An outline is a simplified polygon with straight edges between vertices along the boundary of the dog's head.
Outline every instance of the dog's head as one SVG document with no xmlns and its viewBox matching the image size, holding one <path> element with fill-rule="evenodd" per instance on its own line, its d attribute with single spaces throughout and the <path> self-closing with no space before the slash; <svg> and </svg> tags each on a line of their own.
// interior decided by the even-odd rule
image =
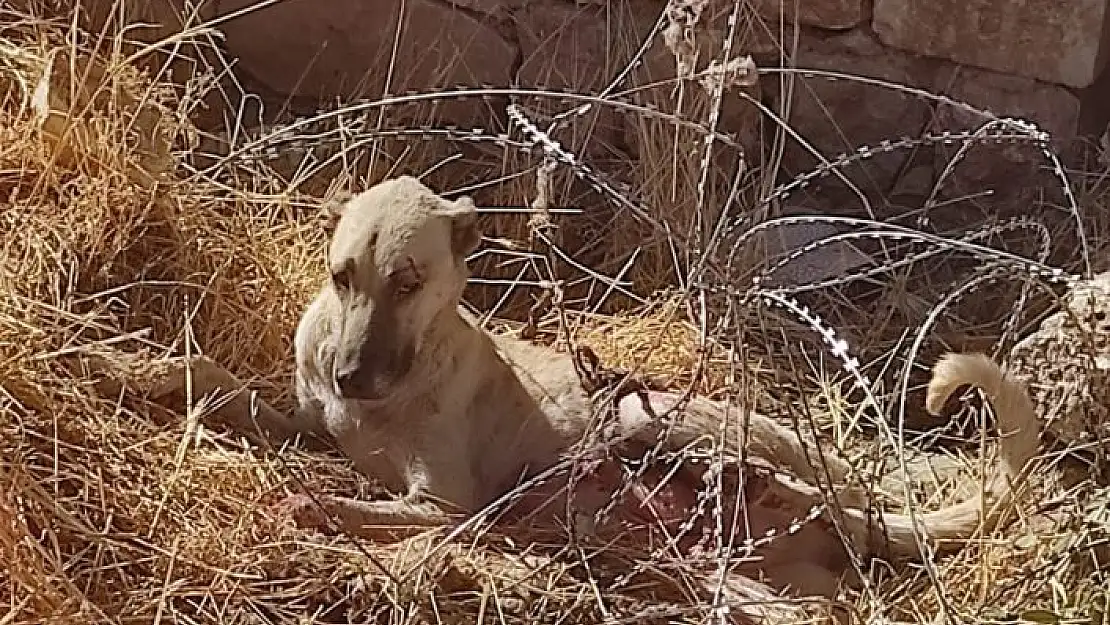
<svg viewBox="0 0 1110 625">
<path fill-rule="evenodd" d="M 328 257 L 331 290 L 336 300 L 338 317 L 334 320 L 336 351 L 332 374 L 335 389 L 344 399 L 377 400 L 387 399 L 412 370 L 430 329 L 440 315 L 457 307 L 463 292 L 468 274 L 464 258 L 478 247 L 481 238 L 474 206 L 470 198 L 446 201 L 413 177 L 406 176 L 384 181 L 330 209 L 337 212 Z"/>
</svg>

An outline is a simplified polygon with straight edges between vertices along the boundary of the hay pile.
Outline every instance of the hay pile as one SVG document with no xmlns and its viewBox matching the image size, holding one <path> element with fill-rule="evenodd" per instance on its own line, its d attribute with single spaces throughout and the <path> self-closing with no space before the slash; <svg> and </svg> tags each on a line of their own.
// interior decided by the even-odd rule
<svg viewBox="0 0 1110 625">
<path fill-rule="evenodd" d="M 314 212 L 295 209 L 290 201 L 253 202 L 216 184 L 182 180 L 170 171 L 170 143 L 190 130 L 174 113 L 172 100 L 116 57 L 72 53 L 61 30 L 30 22 L 4 31 L 0 171 L 3 202 L 0 262 L 0 542 L 0 620 L 6 623 L 152 622 L 165 618 L 187 622 L 292 622 L 302 618 L 369 620 L 382 613 L 467 623 L 477 613 L 495 614 L 527 601 L 533 617 L 596 615 L 598 605 L 587 576 L 570 577 L 573 560 L 540 567 L 543 559 L 499 542 L 472 550 L 464 544 L 427 556 L 431 541 L 365 546 L 298 532 L 267 507 L 296 491 L 299 476 L 309 487 L 371 496 L 370 487 L 338 458 L 287 450 L 278 458 L 250 449 L 221 430 L 188 430 L 183 416 L 137 397 L 100 394 L 84 357 L 110 348 L 161 354 L 203 351 L 241 375 L 279 408 L 288 408 L 292 328 L 322 275 L 324 232 Z M 407 583 L 401 591 L 376 567 L 381 564 Z"/>
<path fill-rule="evenodd" d="M 595 576 L 628 563 L 628 553 L 592 554 L 588 568 L 578 554 L 556 553 L 566 545 L 560 536 L 511 537 L 492 534 L 440 547 L 434 534 L 391 545 L 359 543 L 298 531 L 268 507 L 305 484 L 315 489 L 372 496 L 372 487 L 339 458 L 286 449 L 279 457 L 252 448 L 223 431 L 189 427 L 182 415 L 129 394 L 111 396 L 98 391 L 85 357 L 110 348 L 164 354 L 203 351 L 245 378 L 278 408 L 288 408 L 292 328 L 321 276 L 324 234 L 314 213 L 297 208 L 294 197 L 249 202 L 245 192 L 176 175 L 171 147 L 190 131 L 176 113 L 171 90 L 152 85 L 118 56 L 89 54 L 67 42 L 64 31 L 36 22 L 20 22 L 1 31 L 0 59 L 0 439 L 0 624 L 71 623 L 482 622 L 597 622 L 612 614 L 636 623 L 670 605 L 670 618 L 697 621 L 698 608 L 677 576 L 659 575 L 633 593 L 607 598 Z M 1018 523 L 1023 538 L 990 543 L 944 563 L 937 572 L 950 604 L 963 613 L 990 617 L 1035 607 L 1071 613 L 1096 597 L 1086 550 L 1035 539 Z M 663 321 L 677 316 L 671 303 L 645 315 L 613 320 L 584 332 L 583 338 L 620 364 L 645 343 L 661 344 L 649 368 L 681 377 L 697 360 L 695 330 Z M 939 599 L 920 570 L 892 577 L 875 595 L 858 597 L 864 615 L 878 607 L 901 607 L 900 619 L 932 619 Z"/>
</svg>

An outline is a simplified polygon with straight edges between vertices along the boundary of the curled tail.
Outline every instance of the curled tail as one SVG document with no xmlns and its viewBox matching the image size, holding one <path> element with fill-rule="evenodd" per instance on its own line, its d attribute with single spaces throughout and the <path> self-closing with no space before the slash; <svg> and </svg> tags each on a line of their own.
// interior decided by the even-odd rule
<svg viewBox="0 0 1110 625">
<path fill-rule="evenodd" d="M 987 531 L 993 527 L 1005 509 L 1017 500 L 1014 486 L 1037 451 L 1039 439 L 1039 423 L 1034 406 L 1023 384 L 985 355 L 948 353 L 938 361 L 927 389 L 926 408 L 931 414 L 939 414 L 950 395 L 960 386 L 969 384 L 977 387 L 985 393 L 993 407 L 1000 436 L 1000 460 L 982 492 L 960 503 L 932 512 L 915 515 L 917 523 L 924 531 L 926 540 L 954 541 L 970 539 L 981 526 Z M 871 537 L 871 531 L 882 532 L 885 524 L 885 537 L 892 556 L 917 557 L 920 553 L 909 515 L 883 514 L 881 523 L 868 519 L 863 511 L 848 510 L 846 516 L 856 537 Z M 936 546 L 943 550 L 955 547 L 951 542 L 940 542 Z M 984 501 L 984 495 L 994 501 Z M 868 528 L 865 524 L 880 526 Z"/>
<path fill-rule="evenodd" d="M 932 415 L 939 415 L 949 396 L 961 385 L 968 384 L 978 387 L 985 393 L 993 407 L 1001 440 L 1000 446 L 1001 462 L 987 489 L 993 496 L 1009 498 L 1013 495 L 1012 485 L 1037 452 L 1040 434 L 1039 421 L 1033 404 L 1024 385 L 1011 374 L 1005 372 L 992 360 L 984 354 L 947 354 L 935 365 L 933 376 L 927 389 L 926 408 Z"/>
</svg>

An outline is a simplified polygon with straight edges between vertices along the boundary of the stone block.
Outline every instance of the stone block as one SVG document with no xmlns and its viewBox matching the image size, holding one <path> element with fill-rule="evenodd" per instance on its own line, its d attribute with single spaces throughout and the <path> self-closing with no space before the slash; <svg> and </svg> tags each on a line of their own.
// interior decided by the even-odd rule
<svg viewBox="0 0 1110 625">
<path fill-rule="evenodd" d="M 453 5 L 458 6 L 463 8 L 488 14 L 492 14 L 515 9 L 523 5 L 526 0 L 447 0 Z"/>
<path fill-rule="evenodd" d="M 920 54 L 948 59 L 959 63 L 1075 87 L 1084 87 L 1092 84 L 1106 63 L 1110 32 L 1107 22 L 1109 12 L 1107 0 L 1071 0 L 1066 2 L 1046 0 L 1017 1 L 1012 0 L 874 0 L 873 28 L 885 44 Z"/>
<path fill-rule="evenodd" d="M 311 105 L 361 97 L 377 97 L 385 90 L 392 94 L 459 85 L 509 84 L 517 49 L 503 39 L 496 30 L 473 19 L 466 12 L 432 0 L 333 0 L 324 11 L 316 0 L 288 0 L 231 20 L 222 25 L 229 53 L 238 60 L 237 68 L 252 80 L 280 97 L 301 96 L 312 100 Z M 471 102 L 445 101 L 436 106 L 435 117 L 442 122 L 473 123 L 485 115 L 485 106 Z M 222 0 L 219 11 L 224 15 L 254 4 L 256 0 Z M 431 103 L 410 110 L 423 109 L 425 118 L 432 107 Z"/>
<path fill-rule="evenodd" d="M 1081 105 L 1080 132 L 1084 134 L 1101 135 L 1107 128 L 1110 123 L 1110 71 L 1105 69 L 1092 85 L 1078 92 Z"/>
<path fill-rule="evenodd" d="M 947 69 L 939 73 L 935 91 L 1000 117 L 1016 117 L 1030 121 L 1052 135 L 1053 149 L 1065 154 L 1078 135 L 1080 110 L 1080 100 L 1066 88 L 1021 77 L 965 67 Z M 1009 142 L 976 144 L 965 152 L 943 184 L 940 198 L 960 200 L 952 208 L 953 218 L 967 207 L 960 198 L 965 198 L 991 210 L 1008 209 L 1016 205 L 1027 205 L 1047 189 L 1060 187 L 1053 174 L 1045 168 L 1046 162 L 1040 149 L 1032 143 Z M 989 120 L 989 116 L 978 114 L 963 107 L 940 103 L 935 118 L 936 130 L 973 131 Z M 938 147 L 936 171 L 941 172 L 958 151 L 960 145 Z M 989 190 L 990 196 L 982 195 Z"/>
<path fill-rule="evenodd" d="M 766 280 L 765 286 L 769 288 L 781 288 L 816 282 L 839 276 L 844 276 L 875 260 L 847 240 L 819 247 L 804 254 L 773 272 Z M 812 243 L 840 234 L 844 229 L 828 223 L 801 223 L 769 229 L 761 239 L 765 241 L 767 257 L 776 263 Z M 784 207 L 783 216 L 821 213 L 803 205 Z"/>
<path fill-rule="evenodd" d="M 1080 108 L 1080 100 L 1066 88 L 1021 77 L 967 67 L 946 69 L 938 74 L 935 91 L 960 102 L 966 103 L 997 116 L 1018 117 L 1032 122 L 1051 134 L 1058 143 L 1066 143 L 1074 139 L 1078 131 Z M 938 123 L 942 128 L 965 129 L 976 127 L 988 119 L 964 108 L 942 103 L 937 108 Z"/>
<path fill-rule="evenodd" d="M 539 2 L 527 5 L 514 13 L 523 60 L 517 76 L 518 80 L 525 85 L 592 91 L 600 90 L 626 66 L 650 31 L 657 13 L 630 13 L 619 3 L 612 6 L 575 5 L 560 3 Z"/>
<path fill-rule="evenodd" d="M 619 75 L 633 57 L 650 31 L 658 14 L 653 11 L 633 12 L 624 2 L 604 6 L 541 2 L 527 5 L 514 13 L 523 60 L 516 77 L 521 86 L 597 94 Z M 573 151 L 595 157 L 622 153 L 624 125 L 623 114 L 611 107 L 594 106 L 579 122 L 561 130 L 557 136 Z M 572 107 L 571 103 L 551 101 L 553 108 L 549 113 L 562 112 Z M 542 101 L 528 101 L 528 106 L 541 107 Z M 626 81 L 619 89 L 629 87 Z"/>
<path fill-rule="evenodd" d="M 863 145 L 875 147 L 885 140 L 893 140 L 903 136 L 918 136 L 926 126 L 933 110 L 929 101 L 915 94 L 846 78 L 806 77 L 799 75 L 794 83 L 788 124 L 825 159 L 831 160 L 839 154 L 853 152 Z M 883 47 L 862 32 L 853 31 L 845 34 L 828 37 L 811 35 L 804 39 L 795 60 L 797 66 L 886 81 L 912 87 L 930 88 L 935 74 L 935 63 Z M 842 173 L 873 201 L 889 192 L 908 156 L 904 151 L 878 155 L 842 169 Z M 785 175 L 792 176 L 814 169 L 821 161 L 797 140 L 788 137 L 782 165 Z M 859 205 L 857 195 L 834 176 L 817 183 L 817 188 L 832 192 L 840 203 Z M 781 94 L 773 93 L 771 97 L 781 105 Z"/>
<path fill-rule="evenodd" d="M 852 29 L 866 19 L 867 12 L 862 0 L 813 0 L 807 1 L 785 0 L 754 0 L 752 4 L 757 12 L 769 20 L 776 21 L 782 16 L 788 22 L 836 30 Z"/>
</svg>

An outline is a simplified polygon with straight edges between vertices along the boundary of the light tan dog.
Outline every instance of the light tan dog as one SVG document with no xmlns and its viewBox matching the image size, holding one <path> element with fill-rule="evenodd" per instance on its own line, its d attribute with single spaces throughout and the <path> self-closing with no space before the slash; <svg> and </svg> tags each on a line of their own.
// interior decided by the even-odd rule
<svg viewBox="0 0 1110 625">
<path fill-rule="evenodd" d="M 331 438 L 364 474 L 375 478 L 401 497 L 392 500 L 368 501 L 337 497 L 324 498 L 324 506 L 351 532 L 374 526 L 440 525 L 456 514 L 473 514 L 514 488 L 522 478 L 551 467 L 594 430 L 595 406 L 581 385 L 571 357 L 516 339 L 489 336 L 458 308 L 468 274 L 465 259 L 481 241 L 471 200 L 446 201 L 414 178 L 407 176 L 382 182 L 351 198 L 340 209 L 328 253 L 329 277 L 301 320 L 295 337 L 297 410 L 292 419 L 264 405 L 258 406 L 257 423 L 277 439 L 308 431 Z M 783 498 L 802 506 L 824 501 L 816 484 L 819 476 L 842 488 L 838 500 L 845 513 L 838 518 L 863 556 L 879 550 L 900 557 L 920 557 L 910 516 L 866 511 L 863 489 L 846 488 L 851 468 L 844 461 L 803 445 L 791 430 L 766 417 L 702 398 L 693 398 L 669 429 L 659 417 L 680 400 L 679 394 L 652 391 L 646 404 L 633 394 L 618 401 L 617 419 L 604 430 L 618 444 L 652 445 L 666 431 L 669 450 L 720 438 L 733 457 L 744 444 L 749 455 L 796 476 L 776 482 Z M 970 383 L 984 389 L 993 401 L 1003 435 L 1001 465 L 986 494 L 1007 499 L 1012 481 L 1034 454 L 1038 438 L 1037 421 L 1024 389 L 985 356 L 951 354 L 937 364 L 929 389 L 928 409 L 938 413 L 947 397 L 959 386 Z M 979 497 L 916 519 L 929 539 L 967 539 L 995 514 L 983 515 L 984 502 Z M 170 371 L 158 394 L 182 388 L 184 365 L 188 364 L 196 392 L 243 389 L 229 373 L 207 359 L 195 359 Z M 245 393 L 239 392 L 222 411 L 223 417 L 242 432 L 254 430 Z"/>
<path fill-rule="evenodd" d="M 434 525 L 444 523 L 448 511 L 473 513 L 508 491 L 524 477 L 551 466 L 586 435 L 595 414 L 570 357 L 533 344 L 482 332 L 458 306 L 468 274 L 464 259 L 481 241 L 471 200 L 446 201 L 412 177 L 402 177 L 381 183 L 340 206 L 328 255 L 330 277 L 303 316 L 295 337 L 296 361 L 297 423 L 289 423 L 268 412 L 267 427 L 279 432 L 312 430 L 330 435 L 363 473 L 373 476 L 402 498 L 392 501 L 328 500 L 332 513 L 352 526 L 403 524 Z M 815 474 L 795 436 L 768 419 L 753 414 L 755 453 L 811 479 Z M 662 425 L 645 410 L 628 410 L 612 431 L 652 444 Z M 694 419 L 675 428 L 671 448 L 685 445 L 719 430 L 717 413 L 702 410 L 712 421 Z M 843 479 L 848 467 L 834 464 L 835 478 Z"/>
</svg>

